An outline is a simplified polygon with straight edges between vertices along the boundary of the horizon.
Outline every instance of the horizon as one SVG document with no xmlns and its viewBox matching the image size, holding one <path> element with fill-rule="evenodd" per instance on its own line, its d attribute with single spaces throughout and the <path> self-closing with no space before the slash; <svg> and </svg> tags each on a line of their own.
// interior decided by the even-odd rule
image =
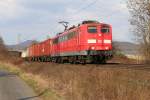
<svg viewBox="0 0 150 100">
<path fill-rule="evenodd" d="M 34 41 L 36 40 L 26 40 L 24 41 L 23 41 L 18 44 L 6 44 L 4 45 L 10 46 L 15 45 L 19 45 L 27 42 Z M 128 43 L 137 44 L 135 42 L 129 41 L 112 41 L 115 42 L 119 42 Z M 39 42 L 43 42 L 41 41 L 36 41 Z"/>
</svg>

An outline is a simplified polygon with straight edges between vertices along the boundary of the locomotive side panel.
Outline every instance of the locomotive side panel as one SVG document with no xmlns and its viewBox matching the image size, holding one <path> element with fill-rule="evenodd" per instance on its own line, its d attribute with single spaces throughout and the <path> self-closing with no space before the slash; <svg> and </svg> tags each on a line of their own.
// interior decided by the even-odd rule
<svg viewBox="0 0 150 100">
<path fill-rule="evenodd" d="M 60 36 L 59 39 L 60 44 L 59 42 L 60 50 L 60 55 L 63 56 L 67 56 L 76 55 L 73 53 L 79 51 L 77 50 L 78 48 L 78 33 L 77 29 L 73 29 L 75 30 L 70 31 L 66 34 L 63 36 Z M 63 40 L 64 36 L 66 38 L 66 40 Z"/>
<path fill-rule="evenodd" d="M 39 52 L 37 51 L 39 51 L 39 47 L 38 44 L 35 44 L 34 47 L 34 57 L 38 57 L 39 56 Z"/>
<path fill-rule="evenodd" d="M 51 56 L 49 55 L 51 55 L 52 47 L 51 48 L 52 44 L 51 39 L 47 39 L 49 40 L 46 40 L 45 44 L 44 48 L 45 46 L 45 55 Z"/>
</svg>

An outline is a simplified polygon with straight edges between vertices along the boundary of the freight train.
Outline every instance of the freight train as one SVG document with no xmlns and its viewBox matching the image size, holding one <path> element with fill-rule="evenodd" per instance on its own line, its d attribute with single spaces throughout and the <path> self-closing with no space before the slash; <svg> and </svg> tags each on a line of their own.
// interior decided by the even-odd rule
<svg viewBox="0 0 150 100">
<path fill-rule="evenodd" d="M 94 21 L 83 21 L 82 23 L 77 26 L 74 26 L 65 30 L 64 32 L 57 34 L 54 38 L 50 38 L 42 42 L 33 44 L 26 49 L 22 54 L 22 57 L 25 59 L 32 61 L 48 62 L 63 63 L 67 62 L 70 63 L 104 63 L 109 59 L 111 59 L 113 55 L 112 52 L 112 29 L 111 25 Z"/>
</svg>

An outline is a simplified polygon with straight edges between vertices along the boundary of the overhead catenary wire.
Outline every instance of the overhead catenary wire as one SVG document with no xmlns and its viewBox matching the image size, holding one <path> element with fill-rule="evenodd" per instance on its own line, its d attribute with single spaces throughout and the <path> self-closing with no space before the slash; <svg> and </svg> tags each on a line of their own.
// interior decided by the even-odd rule
<svg viewBox="0 0 150 100">
<path fill-rule="evenodd" d="M 100 0 L 94 0 L 94 1 L 81 8 L 74 13 L 75 14 L 77 14 L 81 12 L 95 4 L 95 3 L 99 1 Z M 40 33 L 39 32 L 38 37 L 37 34 L 34 35 L 29 38 L 26 39 L 31 40 L 29 39 L 33 40 L 31 39 L 36 39 L 40 36 L 39 35 L 46 34 L 44 33 Z M 51 27 L 51 32 L 57 29 L 58 27 L 58 23 L 57 25 L 52 28 Z"/>
<path fill-rule="evenodd" d="M 117 14 L 118 14 L 118 10 L 116 11 L 110 12 L 109 14 L 105 13 L 106 14 L 102 13 L 100 14 L 101 16 L 106 17 L 111 17 Z M 88 8 L 88 4 L 87 6 L 83 8 L 80 10 L 78 10 L 78 14 L 79 13 L 87 9 Z M 89 5 L 92 4 L 91 6 L 97 3 L 98 1 L 99 0 L 95 0 L 95 1 L 89 4 Z M 74 19 L 70 21 L 76 21 L 80 19 Z M 125 2 L 122 1 L 118 3 L 120 3 L 121 4 Z M 101 8 L 102 10 L 102 7 Z M 76 13 L 77 13 L 77 12 L 76 11 Z M 69 18 L 69 17 L 68 16 L 68 18 Z M 71 17 L 70 16 L 70 18 L 71 18 Z"/>
<path fill-rule="evenodd" d="M 96 0 L 90 3 L 84 7 L 83 7 L 75 12 L 75 13 L 79 13 L 92 6 L 98 2 L 100 0 Z"/>
<path fill-rule="evenodd" d="M 50 32 L 52 32 L 56 30 L 57 28 L 58 30 L 58 24 L 55 24 L 54 26 L 50 28 L 49 32 L 44 32 L 38 33 L 38 35 L 35 33 L 35 35 L 31 35 L 30 37 L 25 37 L 22 39 L 27 40 L 36 40 L 40 37 L 39 36 L 43 36 L 43 34 L 54 34 Z M 32 32 L 32 34 L 33 34 L 33 33 Z"/>
<path fill-rule="evenodd" d="M 71 14 L 71 15 L 75 15 L 80 13 L 84 11 L 92 6 L 98 2 L 100 0 L 93 0 L 95 1 L 91 2 L 85 6 L 80 8 L 76 11 Z M 73 20 L 72 17 L 67 17 L 64 19 L 66 19 L 70 21 L 77 21 L 78 20 Z M 72 20 L 70 20 L 70 19 L 71 19 Z"/>
<path fill-rule="evenodd" d="M 97 3 L 99 0 L 94 0 L 94 1 L 79 9 L 75 12 L 74 11 L 73 15 L 76 14 L 80 13 L 90 7 Z M 56 30 L 58 27 L 58 25 L 54 26 L 52 29 L 51 27 L 51 31 L 54 30 Z M 30 38 L 35 39 L 39 38 L 37 37 L 39 36 L 35 37 L 33 36 Z M 67 17 L 66 19 L 68 19 Z M 73 21 L 75 21 L 74 19 Z M 43 34 L 42 32 L 41 34 Z M 77 20 L 76 19 L 76 21 L 77 21 Z M 35 34 L 35 36 L 36 36 L 36 35 Z"/>
<path fill-rule="evenodd" d="M 93 0 L 95 1 L 91 2 L 85 6 L 80 8 L 76 11 L 71 14 L 73 15 L 78 14 L 84 11 L 86 11 L 86 9 L 88 9 L 99 1 L 100 0 Z M 72 19 L 71 17 L 67 17 L 63 19 L 67 19 L 68 22 L 68 20 L 71 21 L 79 21 L 79 19 Z M 52 32 L 57 29 L 59 25 L 57 24 L 58 25 L 53 25 L 55 26 L 51 28 L 50 31 L 51 32 Z M 38 33 L 38 37 L 36 33 L 34 36 L 30 37 L 30 39 L 35 39 L 39 38 L 39 34 Z M 107 17 L 113 16 L 115 12 L 113 12 L 110 14 L 103 15 L 105 14 L 101 15 L 106 17 L 109 16 Z M 40 35 L 41 35 L 46 33 L 40 33 Z M 50 33 L 53 34 L 55 33 Z M 60 17 L 59 19 L 61 19 Z M 28 37 L 28 39 L 29 39 L 29 38 Z"/>
</svg>

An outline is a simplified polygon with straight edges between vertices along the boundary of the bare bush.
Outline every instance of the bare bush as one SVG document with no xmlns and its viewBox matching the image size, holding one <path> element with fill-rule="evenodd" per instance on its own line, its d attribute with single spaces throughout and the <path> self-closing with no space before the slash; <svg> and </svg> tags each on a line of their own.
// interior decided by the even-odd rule
<svg viewBox="0 0 150 100">
<path fill-rule="evenodd" d="M 8 55 L 8 51 L 5 46 L 3 40 L 1 36 L 0 38 L 0 58 L 1 60 L 7 58 L 9 54 Z"/>
<path fill-rule="evenodd" d="M 150 0 L 128 0 L 128 7 L 132 18 L 131 18 L 130 22 L 133 27 L 133 31 L 135 34 L 137 40 L 141 45 L 141 46 L 140 50 L 143 55 L 144 56 L 146 61 L 149 62 L 150 62 Z"/>
<path fill-rule="evenodd" d="M 149 75 L 150 75 L 149 71 L 142 70 L 124 69 L 122 67 L 127 65 L 120 65 L 119 64 L 120 68 L 116 67 L 118 68 L 112 67 L 115 65 L 112 65 L 109 69 L 107 65 L 85 65 L 87 66 L 79 65 L 60 64 L 46 63 L 33 63 L 27 64 L 27 63 L 19 67 L 27 73 L 31 75 L 38 76 L 40 76 L 36 79 L 39 80 L 41 84 L 38 88 L 43 88 L 43 86 L 50 89 L 54 93 L 59 97 L 63 98 L 64 99 L 55 99 L 57 100 L 149 100 L 150 98 L 150 88 L 149 90 L 150 83 L 150 79 Z M 46 100 L 52 100 L 49 98 L 47 99 L 43 99 Z"/>
</svg>

